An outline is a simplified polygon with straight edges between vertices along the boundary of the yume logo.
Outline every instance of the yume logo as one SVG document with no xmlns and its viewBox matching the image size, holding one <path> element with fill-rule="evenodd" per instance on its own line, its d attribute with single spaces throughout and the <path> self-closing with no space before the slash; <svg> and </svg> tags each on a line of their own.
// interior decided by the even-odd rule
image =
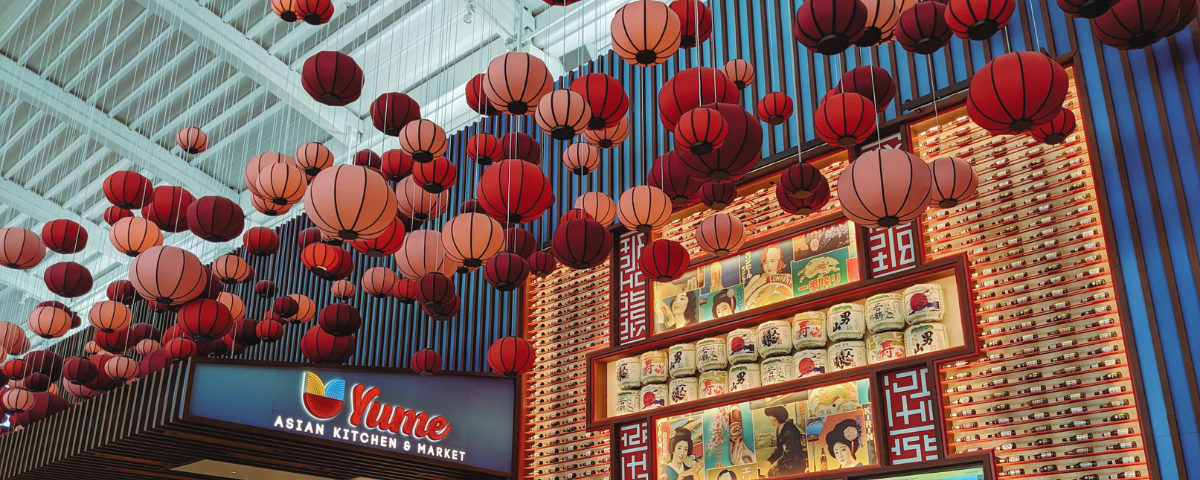
<svg viewBox="0 0 1200 480">
<path fill-rule="evenodd" d="M 339 414 L 343 407 L 345 395 L 345 381 L 341 379 L 336 379 L 324 384 L 318 376 L 311 372 L 305 372 L 304 379 L 304 389 L 302 393 L 303 403 L 306 410 L 311 416 L 322 420 L 331 418 Z"/>
</svg>

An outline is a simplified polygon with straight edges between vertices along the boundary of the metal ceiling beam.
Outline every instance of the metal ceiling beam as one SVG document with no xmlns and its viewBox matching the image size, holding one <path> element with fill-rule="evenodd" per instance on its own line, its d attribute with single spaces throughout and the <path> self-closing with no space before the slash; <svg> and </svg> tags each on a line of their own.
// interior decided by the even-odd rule
<svg viewBox="0 0 1200 480">
<path fill-rule="evenodd" d="M 61 145 L 58 141 L 58 135 L 64 131 L 67 127 L 66 123 L 60 122 L 48 132 L 43 131 L 38 133 L 41 137 L 41 140 L 25 153 L 22 156 L 2 177 L 11 180 L 14 175 L 25 167 L 31 162 L 35 160 L 44 160 L 41 155 L 46 149 L 52 145 Z"/>
<path fill-rule="evenodd" d="M 74 51 L 81 44 L 85 42 L 91 42 L 92 36 L 85 33 L 77 35 L 74 40 L 63 48 L 60 53 L 50 65 L 41 70 L 44 77 L 48 77 L 58 68 L 64 65 L 68 60 L 75 60 L 70 52 Z M 110 2 L 100 14 L 90 21 L 90 24 L 98 27 L 106 23 L 112 22 L 112 18 L 121 2 Z M 84 55 L 89 55 L 91 52 L 84 52 Z"/>
<path fill-rule="evenodd" d="M 400 20 L 394 23 L 356 49 L 357 52 L 368 48 L 391 32 L 401 31 L 410 24 L 420 11 L 430 7 L 437 1 L 431 0 L 385 0 L 375 2 L 372 6 L 338 29 L 353 32 L 363 32 L 370 31 L 384 21 L 393 12 L 403 9 L 407 9 Z M 292 68 L 297 68 L 310 56 L 321 51 L 340 51 L 355 40 L 355 35 L 343 35 L 333 34 L 303 54 L 292 64 Z M 277 53 L 272 46 L 272 53 Z"/>
<path fill-rule="evenodd" d="M 15 95 L 23 101 L 49 113 L 63 122 L 92 135 L 102 144 L 170 183 L 187 188 L 198 196 L 218 194 L 231 195 L 235 193 L 221 182 L 170 153 L 164 148 L 71 94 L 6 57 L 0 56 L 0 88 Z"/>
<path fill-rule="evenodd" d="M 23 27 L 28 25 L 32 30 L 33 26 L 27 21 L 31 14 L 41 6 L 41 2 L 33 1 L 29 1 L 26 6 L 17 17 L 10 25 L 8 29 L 0 35 L 0 45 L 6 45 L 11 36 Z"/>
<path fill-rule="evenodd" d="M 519 37 L 523 39 L 523 43 L 529 42 L 536 23 L 533 15 L 521 5 L 521 1 L 503 2 L 484 0 L 477 0 L 470 3 L 474 6 L 476 12 L 480 13 L 492 23 L 498 33 L 510 40 L 515 40 Z M 563 7 L 558 10 L 568 10 Z"/>
<path fill-rule="evenodd" d="M 164 90 L 159 87 L 159 82 L 164 81 L 168 75 L 173 74 L 186 59 L 195 62 L 191 57 L 199 47 L 198 43 L 193 41 L 182 50 L 174 55 L 171 60 L 138 85 L 123 99 L 110 109 L 110 114 L 114 116 L 124 111 L 135 99 L 144 103 L 151 92 Z M 206 69 L 220 65 L 219 61 L 211 61 L 201 68 Z M 170 93 L 182 91 L 186 94 L 190 89 L 176 87 Z M 192 74 L 184 83 L 190 82 L 194 79 L 196 74 Z M 150 103 L 155 104 L 164 104 L 169 102 L 156 102 L 152 99 Z M 137 129 L 136 125 L 131 122 L 132 128 Z"/>
<path fill-rule="evenodd" d="M 143 10 L 123 30 L 119 31 L 113 39 L 109 40 L 106 35 L 104 39 L 105 44 L 101 51 L 94 55 L 62 89 L 72 93 L 86 77 L 88 73 L 100 69 L 99 75 L 104 76 L 105 72 L 115 68 L 111 56 L 115 55 L 114 51 L 119 46 L 124 46 L 125 39 L 147 27 L 147 22 L 154 17 Z M 95 79 L 97 85 L 102 79 Z"/>
<path fill-rule="evenodd" d="M 75 140 L 71 141 L 64 150 L 59 153 L 46 165 L 39 168 L 38 172 L 31 177 L 25 184 L 31 188 L 35 188 L 47 175 L 54 173 L 61 173 L 59 169 L 63 163 L 67 161 L 80 149 L 87 145 L 89 138 L 87 135 L 77 135 Z"/>
<path fill-rule="evenodd" d="M 83 0 L 71 0 L 71 2 L 56 9 L 57 13 L 50 23 L 46 26 L 42 32 L 24 51 L 26 53 L 35 52 L 49 41 L 49 39 L 62 33 L 62 24 L 68 20 L 79 6 Z"/>
</svg>

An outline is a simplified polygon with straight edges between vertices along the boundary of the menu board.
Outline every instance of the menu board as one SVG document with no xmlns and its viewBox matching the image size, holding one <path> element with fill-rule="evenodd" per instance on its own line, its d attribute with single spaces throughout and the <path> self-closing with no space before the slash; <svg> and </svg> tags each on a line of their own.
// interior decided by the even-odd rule
<svg viewBox="0 0 1200 480">
<path fill-rule="evenodd" d="M 792 237 L 705 264 L 693 269 L 678 280 L 671 282 L 654 282 L 654 333 L 661 333 L 717 319 L 743 311 L 756 309 L 790 299 L 815 293 L 859 280 L 859 273 L 855 230 L 847 220 L 801 232 Z"/>
<path fill-rule="evenodd" d="M 657 477 L 669 480 L 730 480 L 763 479 L 876 465 L 876 438 L 873 426 L 869 379 L 862 379 L 663 418 L 655 421 L 655 452 L 657 456 Z"/>
</svg>

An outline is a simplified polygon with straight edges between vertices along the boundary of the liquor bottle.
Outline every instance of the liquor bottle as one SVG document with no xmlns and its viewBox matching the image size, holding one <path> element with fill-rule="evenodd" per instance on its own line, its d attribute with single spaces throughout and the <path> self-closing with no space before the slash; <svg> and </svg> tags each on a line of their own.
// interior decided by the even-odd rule
<svg viewBox="0 0 1200 480">
<path fill-rule="evenodd" d="M 1122 450 L 1134 448 L 1138 446 L 1136 442 L 1132 441 L 1127 442 L 1122 442 L 1112 445 L 1107 446 L 1106 449 L 1110 451 L 1115 450 Z"/>
<path fill-rule="evenodd" d="M 1126 464 L 1136 463 L 1141 461 L 1139 456 L 1125 456 L 1108 462 L 1109 465 Z"/>
<path fill-rule="evenodd" d="M 828 468 L 827 457 L 824 447 L 823 449 L 822 447 L 821 452 L 819 459 L 819 471 L 827 471 Z"/>
</svg>

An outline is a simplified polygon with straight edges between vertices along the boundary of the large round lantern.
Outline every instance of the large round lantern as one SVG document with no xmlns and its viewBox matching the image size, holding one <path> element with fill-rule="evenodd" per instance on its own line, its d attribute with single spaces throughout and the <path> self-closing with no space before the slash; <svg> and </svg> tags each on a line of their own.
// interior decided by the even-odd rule
<svg viewBox="0 0 1200 480">
<path fill-rule="evenodd" d="M 868 139 L 875 130 L 876 122 L 876 113 L 874 105 L 867 97 L 853 93 L 841 93 L 831 95 L 825 98 L 814 112 L 814 125 L 817 136 L 828 143 L 846 147 L 856 145 Z"/>
<path fill-rule="evenodd" d="M 695 238 L 700 249 L 715 256 L 722 257 L 737 252 L 745 242 L 747 234 L 741 221 L 735 215 L 719 213 L 705 218 L 696 229 Z"/>
<path fill-rule="evenodd" d="M 195 199 L 185 188 L 173 186 L 160 186 L 153 189 L 150 202 L 142 208 L 142 217 L 157 225 L 163 232 L 178 232 L 187 228 L 186 213 Z"/>
<path fill-rule="evenodd" d="M 309 178 L 313 177 L 325 169 L 333 165 L 334 159 L 332 152 L 322 144 L 317 142 L 310 142 L 303 145 L 297 149 L 295 160 L 297 166 L 302 169 Z"/>
<path fill-rule="evenodd" d="M 617 204 L 617 216 L 619 221 L 629 229 L 645 233 L 663 226 L 669 221 L 672 208 L 672 199 L 660 189 L 651 186 L 643 185 L 631 188 L 622 193 Z"/>
<path fill-rule="evenodd" d="M 304 63 L 302 73 L 302 85 L 305 91 L 315 100 L 321 103 L 332 106 L 344 106 L 358 99 L 363 85 L 363 71 L 350 56 L 339 52 L 331 51 L 322 51 L 308 58 Z"/>
<path fill-rule="evenodd" d="M 236 238 L 243 231 L 245 215 L 240 206 L 227 198 L 219 196 L 202 197 L 191 203 L 188 209 L 187 218 L 188 228 L 197 236 L 207 241 L 214 242 L 225 242 Z"/>
<path fill-rule="evenodd" d="M 480 165 L 485 166 L 504 159 L 504 152 L 500 140 L 491 134 L 485 133 L 479 133 L 472 136 L 467 140 L 466 155 Z"/>
<path fill-rule="evenodd" d="M 488 350 L 487 360 L 490 367 L 495 371 L 510 377 L 514 377 L 526 372 L 532 368 L 535 360 L 535 353 L 532 347 L 527 341 L 520 337 L 513 336 L 499 339 L 492 343 Z"/>
<path fill-rule="evenodd" d="M 517 159 L 525 161 L 534 165 L 540 165 L 541 160 L 542 148 L 539 142 L 533 136 L 520 132 L 514 132 L 504 135 L 500 140 L 504 159 Z"/>
<path fill-rule="evenodd" d="M 679 50 L 681 39 L 681 23 L 678 15 L 665 4 L 656 0 L 637 0 L 626 4 L 616 11 L 610 25 L 612 47 L 617 54 L 628 63 L 641 66 L 651 66 L 664 63 Z"/>
<path fill-rule="evenodd" d="M 292 299 L 297 303 L 298 307 L 297 313 L 290 319 L 294 322 L 301 323 L 310 321 L 316 316 L 317 312 L 316 303 L 307 296 L 299 294 L 291 294 L 287 296 Z"/>
<path fill-rule="evenodd" d="M 542 130 L 556 140 L 569 140 L 584 130 L 592 115 L 586 99 L 580 94 L 570 90 L 555 90 L 545 96 L 539 103 L 536 109 L 535 118 L 537 124 Z"/>
<path fill-rule="evenodd" d="M 870 101 L 877 111 L 881 112 L 886 110 L 895 97 L 897 87 L 890 74 L 883 68 L 872 66 L 859 66 L 847 72 L 830 93 L 856 93 L 865 97 Z"/>
<path fill-rule="evenodd" d="M 71 327 L 72 319 L 72 315 L 63 309 L 52 307 L 36 307 L 30 314 L 28 318 L 28 325 L 31 332 L 40 337 L 48 339 L 61 337 L 67 333 Z"/>
<path fill-rule="evenodd" d="M 190 339 L 181 337 L 168 340 L 163 346 L 163 350 L 172 360 L 177 362 L 184 359 L 196 356 L 198 352 L 198 348 L 196 343 Z"/>
<path fill-rule="evenodd" d="M 675 206 L 690 204 L 697 196 L 699 191 L 703 184 L 683 171 L 677 164 L 682 161 L 675 152 L 671 151 L 655 159 L 646 176 L 646 184 L 650 186 L 660 188 L 671 200 Z"/>
<path fill-rule="evenodd" d="M 725 209 L 735 201 L 737 197 L 737 188 L 735 182 L 731 181 L 723 181 L 721 182 L 707 182 L 702 185 L 699 192 L 701 202 L 711 209 L 719 211 Z"/>
<path fill-rule="evenodd" d="M 1100 42 L 1121 50 L 1141 48 L 1147 47 L 1168 35 L 1176 25 L 1180 10 L 1179 6 L 1181 2 L 1189 2 L 1193 0 L 1122 0 L 1115 3 L 1107 12 L 1092 21 L 1092 31 Z"/>
<path fill-rule="evenodd" d="M 1018 51 L 996 57 L 972 76 L 967 101 L 969 119 L 992 133 L 1005 134 L 1017 133 L 1028 130 L 1034 125 L 1050 121 L 1059 111 L 1066 97 L 1068 86 L 1068 78 L 1064 68 L 1046 55 L 1038 52 Z"/>
<path fill-rule="evenodd" d="M 129 218 L 134 216 L 133 212 L 127 209 L 115 206 L 110 206 L 105 209 L 103 216 L 105 223 L 111 226 L 120 220 L 125 218 Z"/>
<path fill-rule="evenodd" d="M 439 156 L 429 162 L 416 164 L 412 172 L 413 181 L 427 192 L 437 194 L 452 188 L 456 184 L 458 169 L 454 164 L 444 157 Z"/>
<path fill-rule="evenodd" d="M 301 200 L 307 187 L 307 175 L 299 168 L 287 163 L 279 163 L 266 166 L 260 172 L 257 178 L 258 186 L 257 191 L 259 195 L 277 205 L 287 205 L 294 204 Z"/>
<path fill-rule="evenodd" d="M 291 205 L 277 205 L 272 202 L 271 201 L 256 195 L 251 195 L 251 202 L 255 209 L 264 215 L 273 217 L 285 214 L 290 210 Z"/>
<path fill-rule="evenodd" d="M 438 271 L 424 275 L 416 280 L 416 300 L 426 307 L 434 308 L 446 305 L 452 303 L 452 297 L 456 296 L 455 286 L 449 278 Z"/>
<path fill-rule="evenodd" d="M 135 171 L 118 171 L 106 177 L 103 183 L 103 191 L 109 202 L 116 206 L 127 209 L 138 209 L 149 203 L 153 187 L 150 181 Z"/>
<path fill-rule="evenodd" d="M 674 131 L 683 114 L 701 106 L 708 106 L 715 103 L 736 103 L 738 98 L 738 88 L 721 70 L 707 67 L 694 67 L 680 71 L 665 82 L 659 92 L 658 98 L 660 121 L 670 130 Z M 737 132 L 731 130 L 730 135 Z"/>
<path fill-rule="evenodd" d="M 487 98 L 483 86 L 486 79 L 486 74 L 480 73 L 472 77 L 465 86 L 465 97 L 469 108 L 482 115 L 487 116 L 491 116 L 499 113 Z"/>
<path fill-rule="evenodd" d="M 338 280 L 331 285 L 330 290 L 334 298 L 344 300 L 351 298 L 355 295 L 356 289 L 355 284 L 347 280 Z"/>
<path fill-rule="evenodd" d="M 240 297 L 234 294 L 227 292 L 222 292 L 214 299 L 219 303 L 225 306 L 229 312 L 231 320 L 234 321 L 242 320 L 245 316 L 246 306 Z"/>
<path fill-rule="evenodd" d="M 166 305 L 178 305 L 183 304 L 199 296 L 205 288 L 207 280 L 203 274 L 205 270 L 196 255 L 176 247 L 168 246 L 159 246 L 151 248 L 133 260 L 129 268 L 129 278 L 137 292 L 147 299 Z"/>
<path fill-rule="evenodd" d="M 382 94 L 373 101 L 370 107 L 370 116 L 375 128 L 387 135 L 396 136 L 404 126 L 410 122 L 421 118 L 420 106 L 412 98 L 405 94 L 392 92 Z"/>
<path fill-rule="evenodd" d="M 46 250 L 37 234 L 30 230 L 18 227 L 5 227 L 0 229 L 0 265 L 10 268 L 24 270 L 34 267 L 45 257 Z"/>
<path fill-rule="evenodd" d="M 855 45 L 862 47 L 869 47 L 890 40 L 901 13 L 897 0 L 861 0 L 867 10 L 867 18 L 862 35 L 855 41 Z"/>
<path fill-rule="evenodd" d="M 18 358 L 13 358 L 5 362 L 1 368 L 0 366 L 0 373 L 12 380 L 22 380 L 28 373 L 28 369 L 25 360 Z"/>
<path fill-rule="evenodd" d="M 250 278 L 252 271 L 248 263 L 238 255 L 231 254 L 227 254 L 217 257 L 212 264 L 212 273 L 223 283 L 231 285 L 244 282 Z"/>
<path fill-rule="evenodd" d="M 249 191 L 258 197 L 265 197 L 265 195 L 259 191 L 258 180 L 259 174 L 267 167 L 271 165 L 283 163 L 297 165 L 296 160 L 284 154 L 276 152 L 266 152 L 254 156 L 248 160 L 244 169 L 243 182 Z"/>
<path fill-rule="evenodd" d="M 474 268 L 482 265 L 484 261 L 502 250 L 504 245 L 504 236 L 503 227 L 497 221 L 485 214 L 473 213 L 468 213 L 456 216 L 448 221 L 442 229 L 442 243 L 447 257 L 460 263 L 469 268 Z"/>
<path fill-rule="evenodd" d="M 1112 5 L 1120 0 L 1057 0 L 1057 3 L 1064 12 L 1071 16 L 1092 19 L 1096 18 L 1108 12 Z"/>
<path fill-rule="evenodd" d="M 617 124 L 600 130 L 584 130 L 583 135 L 584 139 L 590 144 L 598 148 L 611 148 L 620 144 L 628 137 L 629 130 L 627 117 L 621 117 Z"/>
<path fill-rule="evenodd" d="M 324 243 L 332 245 L 330 242 L 325 242 L 323 236 L 324 236 L 320 229 L 315 227 L 305 229 L 298 233 L 296 239 L 296 243 L 301 250 L 314 243 Z"/>
<path fill-rule="evenodd" d="M 295 15 L 310 25 L 321 25 L 326 23 L 331 19 L 334 12 L 333 0 L 297 0 L 295 3 Z"/>
<path fill-rule="evenodd" d="M 397 270 L 406 278 L 414 280 L 432 272 L 442 271 L 445 262 L 444 255 L 445 249 L 442 244 L 442 236 L 436 231 L 421 229 L 410 233 L 406 236 L 403 246 L 394 254 L 394 259 Z"/>
<path fill-rule="evenodd" d="M 545 277 L 555 271 L 558 267 L 558 263 L 552 252 L 540 251 L 531 254 L 527 261 L 531 274 L 540 277 Z"/>
<path fill-rule="evenodd" d="M 700 0 L 673 0 L 668 7 L 679 17 L 680 29 L 680 48 L 689 49 L 694 47 L 708 39 L 712 34 L 713 26 L 712 11 Z"/>
<path fill-rule="evenodd" d="M 775 187 L 775 196 L 781 210 L 793 215 L 808 215 L 817 212 L 827 205 L 831 197 L 831 190 L 828 181 L 822 181 L 806 196 L 802 198 L 796 196 L 781 184 Z"/>
<path fill-rule="evenodd" d="M 1031 135 L 1036 139 L 1049 145 L 1057 145 L 1065 142 L 1068 136 L 1076 130 L 1077 126 L 1075 115 L 1071 110 L 1063 107 L 1059 111 L 1049 122 L 1036 125 L 1031 129 Z"/>
<path fill-rule="evenodd" d="M 373 267 L 364 272 L 360 284 L 365 292 L 375 298 L 385 298 L 391 295 L 395 283 L 399 277 L 396 273 L 385 267 Z"/>
<path fill-rule="evenodd" d="M 673 133 L 677 148 L 686 149 L 693 154 L 698 155 L 708 154 L 722 145 L 728 133 L 728 127 L 722 115 L 715 110 L 707 108 L 696 108 L 682 114 Z"/>
<path fill-rule="evenodd" d="M 129 326 L 132 317 L 132 313 L 128 307 L 120 302 L 112 301 L 101 301 L 93 305 L 89 311 L 88 318 L 91 325 L 98 330 L 108 333 L 124 330 Z"/>
<path fill-rule="evenodd" d="M 398 133 L 401 150 L 412 158 L 414 162 L 421 163 L 430 162 L 436 157 L 442 156 L 448 148 L 446 133 L 442 128 L 430 120 L 419 119 L 408 123 Z"/>
<path fill-rule="evenodd" d="M 87 231 L 74 221 L 65 219 L 51 220 L 43 225 L 41 238 L 44 245 L 52 251 L 63 254 L 74 254 L 86 248 L 88 237 Z"/>
<path fill-rule="evenodd" d="M 335 364 L 343 363 L 349 360 L 355 352 L 356 340 L 353 335 L 338 337 L 328 334 L 321 328 L 314 326 L 307 331 L 301 342 L 301 351 L 309 360 L 316 363 Z"/>
<path fill-rule="evenodd" d="M 191 339 L 198 343 L 203 343 L 223 337 L 232 329 L 234 320 L 225 304 L 215 300 L 199 299 L 184 305 L 177 314 L 177 324 L 183 332 L 189 335 Z"/>
<path fill-rule="evenodd" d="M 485 170 L 481 176 L 477 189 L 477 198 L 489 215 L 498 220 L 521 224 L 533 221 L 540 217 L 553 202 L 554 198 L 550 186 L 550 182 L 537 166 L 521 160 L 504 160 Z"/>
<path fill-rule="evenodd" d="M 903 12 L 896 27 L 895 33 L 897 40 L 905 50 L 918 54 L 929 55 L 942 48 L 949 40 L 953 34 L 946 18 L 946 4 L 931 0 L 919 2 L 911 8 Z"/>
<path fill-rule="evenodd" d="M 729 129 L 726 141 L 718 148 L 707 154 L 697 155 L 685 150 L 677 150 L 681 160 L 677 166 L 689 175 L 701 180 L 720 181 L 737 178 L 747 173 L 755 167 L 761 157 L 761 149 L 763 138 L 762 126 L 754 116 L 737 105 L 721 103 L 716 105 L 704 107 L 715 109 L 722 115 Z"/>
<path fill-rule="evenodd" d="M 81 385 L 93 380 L 98 376 L 99 370 L 96 365 L 84 358 L 76 357 L 70 357 L 64 360 L 63 367 L 63 377 L 72 384 Z"/>
<path fill-rule="evenodd" d="M 430 349 L 423 349 L 418 351 L 410 358 L 410 362 L 415 372 L 423 376 L 431 376 L 442 370 L 442 358 L 440 354 L 434 350 Z"/>
<path fill-rule="evenodd" d="M 331 275 L 335 272 L 340 270 L 344 260 L 343 249 L 322 243 L 314 243 L 305 247 L 301 252 L 301 262 L 306 268 L 319 276 L 324 277 Z"/>
<path fill-rule="evenodd" d="M 413 169 L 414 163 L 411 157 L 402 150 L 398 149 L 391 149 L 384 152 L 380 158 L 380 172 L 387 180 L 394 181 L 399 181 L 410 175 Z"/>
<path fill-rule="evenodd" d="M 400 303 L 407 304 L 411 304 L 415 303 L 416 289 L 416 282 L 408 278 L 399 278 L 393 288 L 392 295 L 399 300 Z"/>
<path fill-rule="evenodd" d="M 272 303 L 271 311 L 277 315 L 280 319 L 291 319 L 299 312 L 299 303 L 290 297 L 281 297 L 276 299 Z"/>
<path fill-rule="evenodd" d="M 20 414 L 32 410 L 37 404 L 33 392 L 23 388 L 9 388 L 0 397 L 0 403 L 6 411 L 15 414 Z"/>
<path fill-rule="evenodd" d="M 628 110 L 629 100 L 620 81 L 611 76 L 601 73 L 590 73 L 579 77 L 573 80 L 570 85 L 570 90 L 583 96 L 590 110 L 591 117 L 587 122 L 587 129 L 592 130 L 602 130 L 617 125 L 625 115 Z"/>
<path fill-rule="evenodd" d="M 255 326 L 255 334 L 261 341 L 270 343 L 278 340 L 282 338 L 285 332 L 283 324 L 281 322 L 274 320 L 264 320 L 259 322 Z"/>
<path fill-rule="evenodd" d="M 177 132 L 176 140 L 179 147 L 185 152 L 189 154 L 197 154 L 206 150 L 209 145 L 209 140 L 207 134 L 200 129 L 195 127 L 186 127 Z"/>
<path fill-rule="evenodd" d="M 946 12 L 946 19 L 949 27 L 959 38 L 968 38 L 972 40 L 984 40 L 991 37 L 1001 28 L 1007 25 L 1016 8 L 1016 0 L 949 0 Z"/>
<path fill-rule="evenodd" d="M 585 143 L 575 143 L 568 146 L 564 151 L 562 155 L 562 161 L 569 171 L 577 175 L 586 175 L 597 168 L 600 164 L 601 158 L 599 151 L 594 147 Z"/>
<path fill-rule="evenodd" d="M 143 339 L 137 343 L 134 349 L 137 353 L 144 356 L 153 354 L 155 352 L 159 351 L 162 347 L 161 343 L 153 339 Z"/>
<path fill-rule="evenodd" d="M 795 38 L 810 50 L 825 55 L 835 55 L 843 52 L 862 36 L 868 19 L 868 9 L 861 0 L 806 0 L 801 4 L 796 13 L 794 27 Z"/>
<path fill-rule="evenodd" d="M 246 318 L 234 323 L 233 328 L 229 334 L 224 337 L 231 345 L 236 344 L 237 346 L 246 347 L 257 345 L 260 341 L 257 335 L 257 328 L 258 320 Z M 241 352 L 235 346 L 233 352 L 235 355 Z"/>
<path fill-rule="evenodd" d="M 505 240 L 503 251 L 516 254 L 526 259 L 538 249 L 538 243 L 534 235 L 530 231 L 517 227 L 511 227 L 504 230 Z"/>
<path fill-rule="evenodd" d="M 448 207 L 449 192 L 444 191 L 438 194 L 430 193 L 417 184 L 411 176 L 405 178 L 396 184 L 395 191 L 399 212 L 405 216 L 420 221 L 424 221 L 438 216 L 445 212 Z"/>
<path fill-rule="evenodd" d="M 396 197 L 383 178 L 378 174 L 364 167 L 339 165 L 321 172 L 315 177 L 304 196 L 305 212 L 322 231 L 345 240 L 369 239 L 377 237 L 385 231 L 395 217 L 397 209 Z"/>
<path fill-rule="evenodd" d="M 844 215 L 855 223 L 868 227 L 889 227 L 910 222 L 920 216 L 928 207 L 932 177 L 928 165 L 914 154 L 896 149 L 883 149 L 865 153 L 851 163 L 840 175 L 837 185 Z"/>
<path fill-rule="evenodd" d="M 757 102 L 757 115 L 760 120 L 771 125 L 780 125 L 793 115 L 793 103 L 792 99 L 782 92 L 772 92 L 767 94 Z"/>
<path fill-rule="evenodd" d="M 511 291 L 524 284 L 529 272 L 528 266 L 525 260 L 518 254 L 506 252 L 501 252 L 487 260 L 483 268 L 483 275 L 485 280 L 499 291 Z"/>
<path fill-rule="evenodd" d="M 137 297 L 136 291 L 128 280 L 117 280 L 112 282 L 107 286 L 106 295 L 109 300 L 119 302 L 127 305 L 132 304 Z"/>
<path fill-rule="evenodd" d="M 118 355 L 105 362 L 103 370 L 113 380 L 119 383 L 124 383 L 137 377 L 138 371 L 138 366 L 137 362 L 130 358 L 122 355 Z"/>
<path fill-rule="evenodd" d="M 930 204 L 943 208 L 953 208 L 974 195 L 978 185 L 978 178 L 969 162 L 957 157 L 941 157 L 927 164 L 932 176 L 932 183 L 930 193 Z"/>
<path fill-rule="evenodd" d="M 420 307 L 432 320 L 439 321 L 447 321 L 454 317 L 459 313 L 461 306 L 461 298 L 454 292 L 446 302 L 439 304 L 431 305 L 427 304 Z"/>
<path fill-rule="evenodd" d="M 388 228 L 384 233 L 377 237 L 372 239 L 349 242 L 350 246 L 361 253 L 374 257 L 383 257 L 393 254 L 399 250 L 403 243 L 405 236 L 405 227 L 402 220 L 398 217 L 392 221 Z"/>
<path fill-rule="evenodd" d="M 513 115 L 525 115 L 531 113 L 541 99 L 553 89 L 553 76 L 542 60 L 530 54 L 522 52 L 511 52 L 496 57 L 489 63 L 483 85 L 488 102 L 499 111 Z"/>
<path fill-rule="evenodd" d="M 643 274 L 654 281 L 663 282 L 673 281 L 682 277 L 687 270 L 690 262 L 690 256 L 686 249 L 677 241 L 666 239 L 658 239 L 647 244 L 642 248 L 639 261 L 639 268 Z"/>
<path fill-rule="evenodd" d="M 134 257 L 152 248 L 163 244 L 163 236 L 159 228 L 153 223 L 143 218 L 131 217 L 119 220 L 109 231 L 109 240 L 117 250 L 129 256 Z"/>
<path fill-rule="evenodd" d="M 820 171 L 814 166 L 808 163 L 798 163 L 791 166 L 781 173 L 779 186 L 789 195 L 797 199 L 807 198 L 817 191 L 822 188 L 822 184 L 828 187 L 828 181 Z"/>
<path fill-rule="evenodd" d="M 581 218 L 570 220 L 560 223 L 553 233 L 551 251 L 556 259 L 564 265 L 574 269 L 586 269 L 598 266 L 608 259 L 612 246 L 612 236 L 605 226 L 594 220 Z"/>
<path fill-rule="evenodd" d="M 606 194 L 602 192 L 588 192 L 577 197 L 572 208 L 581 210 L 587 213 L 593 219 L 605 226 L 612 224 L 616 216 L 616 203 Z"/>
<path fill-rule="evenodd" d="M 243 244 L 248 252 L 256 256 L 268 256 L 277 252 L 280 246 L 280 239 L 277 233 L 272 229 L 265 227 L 254 227 L 243 233 Z"/>
<path fill-rule="evenodd" d="M 262 298 L 270 298 L 275 296 L 278 290 L 276 285 L 273 281 L 267 280 L 261 280 L 255 284 L 254 290 L 255 294 Z"/>
</svg>

